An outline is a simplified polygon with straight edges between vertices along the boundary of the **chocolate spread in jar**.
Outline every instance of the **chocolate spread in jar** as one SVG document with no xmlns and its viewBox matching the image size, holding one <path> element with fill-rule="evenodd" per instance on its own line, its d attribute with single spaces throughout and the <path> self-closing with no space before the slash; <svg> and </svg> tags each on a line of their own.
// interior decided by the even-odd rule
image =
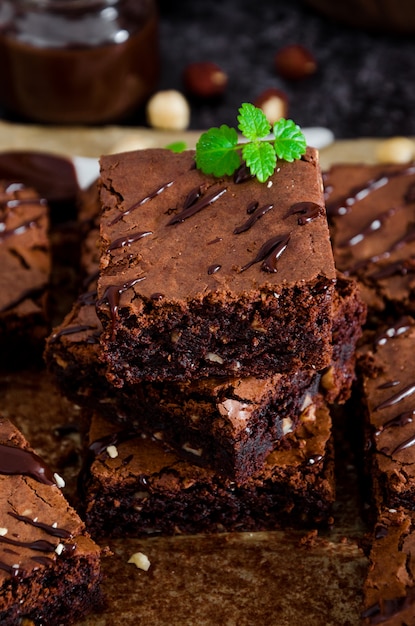
<svg viewBox="0 0 415 626">
<path fill-rule="evenodd" d="M 120 121 L 145 102 L 157 85 L 159 75 L 158 16 L 154 0 L 0 0 L 0 103 L 7 111 L 30 120 L 55 123 L 86 123 L 90 124 Z"/>
</svg>

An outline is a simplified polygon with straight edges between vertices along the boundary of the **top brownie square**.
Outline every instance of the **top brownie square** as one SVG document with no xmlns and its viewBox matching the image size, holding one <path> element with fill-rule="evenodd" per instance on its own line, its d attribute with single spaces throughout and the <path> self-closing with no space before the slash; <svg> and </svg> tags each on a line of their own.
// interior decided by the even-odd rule
<svg viewBox="0 0 415 626">
<path fill-rule="evenodd" d="M 317 151 L 309 147 L 302 159 L 292 163 L 282 162 L 267 183 L 260 183 L 241 169 L 233 177 L 213 178 L 195 169 L 193 150 L 178 154 L 162 149 L 151 149 L 101 157 L 101 257 L 97 310 L 103 326 L 102 349 L 114 384 L 121 386 L 124 380 L 181 380 L 212 375 L 265 376 L 279 372 L 293 372 L 301 368 L 323 369 L 331 361 L 332 303 L 336 277 L 324 205 L 322 183 Z"/>
</svg>

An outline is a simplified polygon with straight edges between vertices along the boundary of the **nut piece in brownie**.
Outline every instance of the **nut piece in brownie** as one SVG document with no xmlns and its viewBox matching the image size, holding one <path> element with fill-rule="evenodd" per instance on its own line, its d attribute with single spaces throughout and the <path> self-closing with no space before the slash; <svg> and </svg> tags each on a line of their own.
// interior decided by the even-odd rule
<svg viewBox="0 0 415 626">
<path fill-rule="evenodd" d="M 208 468 L 200 467 L 180 458 L 162 442 L 126 431 L 122 431 L 113 423 L 106 421 L 96 413 L 92 415 L 89 438 L 88 461 L 84 474 L 83 497 L 87 526 L 93 536 L 112 535 L 124 536 L 129 535 L 137 536 L 155 533 L 171 534 L 228 531 L 247 531 L 271 529 L 287 524 L 307 525 L 327 522 L 334 496 L 333 458 L 331 440 L 331 420 L 327 407 L 310 407 L 298 429 L 268 456 L 262 469 L 242 485 L 220 476 Z"/>
<path fill-rule="evenodd" d="M 326 192 L 326 206 L 331 232 L 335 262 L 338 269 L 358 279 L 362 287 L 363 296 L 372 314 L 384 310 L 395 314 L 415 313 L 415 164 L 401 165 L 355 165 L 345 164 L 333 166 L 324 176 Z"/>
<path fill-rule="evenodd" d="M 376 510 L 384 506 L 391 508 L 404 507 L 415 511 L 415 372 L 413 367 L 415 344 L 415 324 L 412 318 L 406 317 L 376 334 L 366 345 L 359 349 L 358 364 L 358 374 L 366 425 L 367 472 L 369 479 Z"/>
<path fill-rule="evenodd" d="M 365 308 L 359 297 L 355 282 L 339 276 L 334 297 L 335 311 L 333 326 L 333 363 L 327 370 L 318 372 L 311 369 L 299 371 L 292 375 L 276 374 L 263 379 L 253 377 L 239 378 L 209 378 L 193 381 L 179 382 L 126 384 L 121 388 L 113 388 L 105 376 L 105 368 L 100 359 L 99 333 L 101 329 L 96 315 L 93 291 L 79 299 L 72 311 L 48 339 L 45 356 L 49 371 L 53 374 L 60 389 L 78 405 L 99 410 L 106 418 L 122 422 L 128 428 L 160 437 L 179 452 L 197 463 L 203 462 L 239 482 L 243 481 L 260 467 L 277 440 L 296 428 L 301 412 L 316 395 L 319 388 L 329 402 L 343 402 L 348 398 L 354 376 L 355 348 L 364 318 Z"/>
<path fill-rule="evenodd" d="M 266 185 L 239 171 L 235 177 L 218 179 L 203 174 L 195 168 L 193 150 L 174 155 L 170 150 L 152 149 L 107 156 L 101 158 L 101 258 L 97 310 L 104 329 L 101 339 L 104 357 L 115 385 L 144 380 L 185 380 L 215 375 L 266 376 L 275 373 L 289 373 L 308 368 L 321 369 L 329 365 L 331 358 L 332 308 L 336 277 L 325 211 L 317 150 L 310 148 L 301 159 L 292 163 L 282 162 Z"/>
<path fill-rule="evenodd" d="M 374 529 L 371 550 L 369 556 L 369 567 L 363 589 L 364 597 L 364 605 L 362 613 L 363 624 L 367 625 L 384 624 L 391 626 L 398 626 L 414 624 L 415 616 L 415 514 L 401 508 L 399 509 L 387 509 L 381 512 Z"/>
<path fill-rule="evenodd" d="M 0 416 L 0 623 L 4 626 L 14 626 L 24 622 L 24 618 L 46 626 L 54 626 L 61 623 L 70 624 L 101 603 L 100 584 L 100 550 L 87 533 L 84 524 L 67 502 L 56 483 L 59 479 L 31 449 L 21 433 L 6 419 Z"/>
<path fill-rule="evenodd" d="M 49 331 L 47 304 L 47 298 L 51 269 L 51 256 L 48 236 L 49 220 L 47 203 L 34 190 L 19 183 L 0 182 L 0 342 L 1 364 L 19 361 L 23 354 L 26 363 L 27 355 L 32 351 L 40 353 L 42 342 Z"/>
</svg>

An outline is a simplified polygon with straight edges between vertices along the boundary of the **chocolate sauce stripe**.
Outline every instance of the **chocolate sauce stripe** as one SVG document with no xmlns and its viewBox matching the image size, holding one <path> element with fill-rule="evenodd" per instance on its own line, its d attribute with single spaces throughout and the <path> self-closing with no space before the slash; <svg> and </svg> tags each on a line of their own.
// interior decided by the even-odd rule
<svg viewBox="0 0 415 626">
<path fill-rule="evenodd" d="M 321 206 L 316 203 L 309 201 L 304 201 L 293 204 L 284 216 L 283 219 L 287 219 L 289 217 L 293 215 L 299 215 L 297 222 L 301 226 L 306 224 L 316 219 L 321 216 L 325 216 L 325 209 Z"/>
<path fill-rule="evenodd" d="M 121 285 L 109 285 L 105 290 L 103 295 L 96 303 L 97 308 L 105 302 L 108 302 L 112 324 L 111 334 L 113 339 L 115 335 L 115 327 L 120 299 L 121 294 L 146 278 L 145 276 L 141 276 L 126 282 Z"/>
<path fill-rule="evenodd" d="M 139 232 L 134 232 L 118 238 L 111 243 L 107 249 L 107 253 L 116 249 L 122 248 L 135 242 L 154 233 L 151 231 L 137 231 Z"/>
<path fill-rule="evenodd" d="M 48 534 L 54 537 L 63 538 L 68 539 L 73 537 L 72 533 L 66 529 L 55 526 L 50 525 L 39 521 L 36 521 L 28 517 L 23 515 L 19 515 L 9 510 L 8 514 L 15 519 L 22 522 L 45 531 Z"/>
<path fill-rule="evenodd" d="M 255 208 L 255 210 L 250 213 L 250 217 L 243 224 L 238 227 L 234 228 L 233 234 L 240 234 L 247 231 L 262 217 L 269 211 L 273 208 L 274 204 L 265 204 L 265 205 Z M 249 206 L 247 212 L 248 212 L 250 207 Z"/>
<path fill-rule="evenodd" d="M 388 420 L 376 431 L 376 435 L 379 435 L 386 430 L 390 428 L 403 427 L 408 424 L 410 424 L 414 421 L 413 418 L 415 414 L 415 409 L 411 410 L 405 411 Z"/>
<path fill-rule="evenodd" d="M 27 205 L 46 205 L 47 202 L 45 198 L 34 197 L 32 198 L 15 198 L 0 200 L 0 208 L 12 209 L 16 207 Z"/>
<path fill-rule="evenodd" d="M 178 213 L 174 216 L 167 222 L 167 226 L 178 224 L 193 216 L 216 201 L 227 191 L 227 187 L 222 187 L 212 192 L 204 194 L 193 203 L 189 206 Z"/>
<path fill-rule="evenodd" d="M 339 248 L 352 247 L 364 241 L 367 237 L 378 233 L 385 223 L 387 219 L 396 213 L 400 207 L 392 207 L 384 211 L 375 217 L 358 232 L 352 236 L 341 241 L 337 244 Z"/>
<path fill-rule="evenodd" d="M 28 548 L 32 550 L 37 551 L 49 553 L 54 553 L 57 545 L 45 540 L 41 539 L 30 542 L 20 541 L 16 539 L 12 539 L 6 536 L 0 536 L 0 544 L 5 544 L 14 546 L 19 547 Z"/>
<path fill-rule="evenodd" d="M 262 270 L 270 272 L 277 272 L 276 263 L 277 261 L 286 249 L 288 245 L 291 235 L 291 233 L 287 233 L 282 235 L 277 235 L 267 240 L 261 247 L 254 259 L 243 266 L 240 270 L 240 272 L 244 272 L 253 265 L 262 261 Z"/>
<path fill-rule="evenodd" d="M 408 448 L 412 447 L 415 443 L 415 435 L 413 435 L 413 436 L 407 439 L 394 448 L 391 453 L 390 453 L 392 457 L 396 454 Z"/>
<path fill-rule="evenodd" d="M 40 457 L 30 450 L 15 447 L 4 444 L 0 444 L 0 474 L 11 475 L 26 475 L 31 477 L 43 484 L 52 485 L 56 484 L 52 473 L 50 469 L 43 461 Z"/>
<path fill-rule="evenodd" d="M 23 234 L 36 225 L 41 221 L 44 216 L 40 215 L 23 222 L 17 226 L 11 229 L 0 230 L 0 243 L 14 236 L 18 236 Z"/>
<path fill-rule="evenodd" d="M 372 263 L 376 264 L 383 260 L 387 259 L 390 255 L 406 245 L 413 242 L 415 239 L 415 226 L 412 226 L 412 228 L 408 230 L 406 234 L 398 239 L 386 250 L 370 257 L 357 261 L 352 267 L 345 268 L 344 273 L 347 275 L 353 274 L 360 270 L 367 268 L 368 265 Z M 414 258 L 414 254 L 410 257 L 397 261 L 390 262 L 390 266 L 396 263 L 396 267 L 391 271 L 396 274 L 401 267 L 404 272 L 405 270 L 405 263 L 410 270 L 411 264 L 410 260 Z M 383 267 L 378 270 L 373 272 L 369 277 L 376 280 L 376 275 L 380 273 L 380 279 L 386 277 L 382 275 Z M 389 271 L 385 267 L 386 275 Z"/>
<path fill-rule="evenodd" d="M 50 337 L 50 342 L 52 343 L 56 341 L 61 337 L 79 333 L 92 330 L 98 331 L 99 330 L 97 326 L 89 325 L 77 325 L 67 326 L 54 333 Z"/>
<path fill-rule="evenodd" d="M 374 409 L 374 411 L 382 410 L 383 409 L 388 408 L 397 404 L 410 396 L 415 393 L 415 383 L 411 383 L 395 394 L 394 394 L 378 405 Z"/>
<path fill-rule="evenodd" d="M 326 210 L 328 215 L 332 217 L 344 215 L 349 212 L 354 205 L 365 198 L 371 193 L 385 186 L 393 179 L 399 176 L 406 176 L 415 174 L 415 166 L 408 166 L 389 173 L 383 172 L 370 180 L 369 181 L 355 187 L 347 194 L 334 201 L 330 201 L 328 197 L 326 204 Z"/>
<path fill-rule="evenodd" d="M 397 337 L 403 334 L 413 326 L 413 321 L 410 317 L 406 316 L 402 316 L 393 326 L 391 326 L 379 334 L 377 334 L 374 340 L 374 345 L 383 345 L 389 340 Z"/>
<path fill-rule="evenodd" d="M 115 218 L 111 220 L 108 224 L 110 226 L 114 225 L 120 221 L 126 216 L 130 214 L 130 213 L 162 193 L 173 185 L 175 181 L 173 180 L 164 184 L 148 194 L 148 195 L 139 200 L 129 207 L 123 211 L 118 214 Z"/>
</svg>

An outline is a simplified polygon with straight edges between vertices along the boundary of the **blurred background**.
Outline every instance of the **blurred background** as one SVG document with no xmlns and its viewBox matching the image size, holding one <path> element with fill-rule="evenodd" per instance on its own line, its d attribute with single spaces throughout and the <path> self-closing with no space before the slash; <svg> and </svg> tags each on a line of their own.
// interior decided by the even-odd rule
<svg viewBox="0 0 415 626">
<path fill-rule="evenodd" d="M 223 96 L 211 100 L 191 98 L 191 128 L 200 129 L 223 123 L 234 125 L 237 108 L 243 100 L 253 102 L 265 89 L 272 88 L 281 90 L 289 101 L 289 116 L 302 126 L 325 126 L 331 128 L 337 138 L 380 137 L 415 134 L 415 3 L 411 0 L 386 0 L 376 3 L 360 0 L 335 2 L 322 0 L 310 3 L 300 0 L 184 0 L 160 0 L 160 35 L 162 58 L 161 88 L 183 89 L 182 75 L 185 68 L 191 62 L 208 60 L 217 63 L 228 76 L 228 84 Z M 300 44 L 315 57 L 316 71 L 305 78 L 293 80 L 280 76 L 275 69 L 275 56 L 279 49 L 290 44 Z"/>
<path fill-rule="evenodd" d="M 106 0 L 102 2 L 79 0 L 64 3 L 45 0 L 28 3 L 23 0 L 0 0 L 0 118 L 11 121 L 94 124 L 115 123 L 131 126 L 152 126 L 142 99 L 148 92 L 174 90 L 184 94 L 190 106 L 190 115 L 179 128 L 199 130 L 225 123 L 235 127 L 237 110 L 242 102 L 261 103 L 272 95 L 280 116 L 290 117 L 303 127 L 327 126 L 338 139 L 365 137 L 381 138 L 400 135 L 415 136 L 415 0 L 257 0 Z M 154 27 L 154 1 L 159 7 L 160 75 L 157 79 L 154 30 L 134 31 L 148 9 Z M 89 31 L 89 18 L 77 23 L 73 16 L 62 18 L 57 14 L 78 5 L 98 7 Z M 42 25 L 38 14 L 49 4 L 65 8 L 54 9 L 53 16 Z M 221 88 L 214 88 L 212 83 L 212 64 L 222 75 Z M 15 42 L 15 20 L 23 23 L 19 42 Z M 49 54 L 57 39 L 66 49 Z M 31 19 L 21 18 L 17 6 L 23 6 Z M 77 52 L 78 38 L 85 47 Z M 175 103 L 167 106 L 172 112 Z M 128 115 L 118 115 L 128 109 Z"/>
</svg>

